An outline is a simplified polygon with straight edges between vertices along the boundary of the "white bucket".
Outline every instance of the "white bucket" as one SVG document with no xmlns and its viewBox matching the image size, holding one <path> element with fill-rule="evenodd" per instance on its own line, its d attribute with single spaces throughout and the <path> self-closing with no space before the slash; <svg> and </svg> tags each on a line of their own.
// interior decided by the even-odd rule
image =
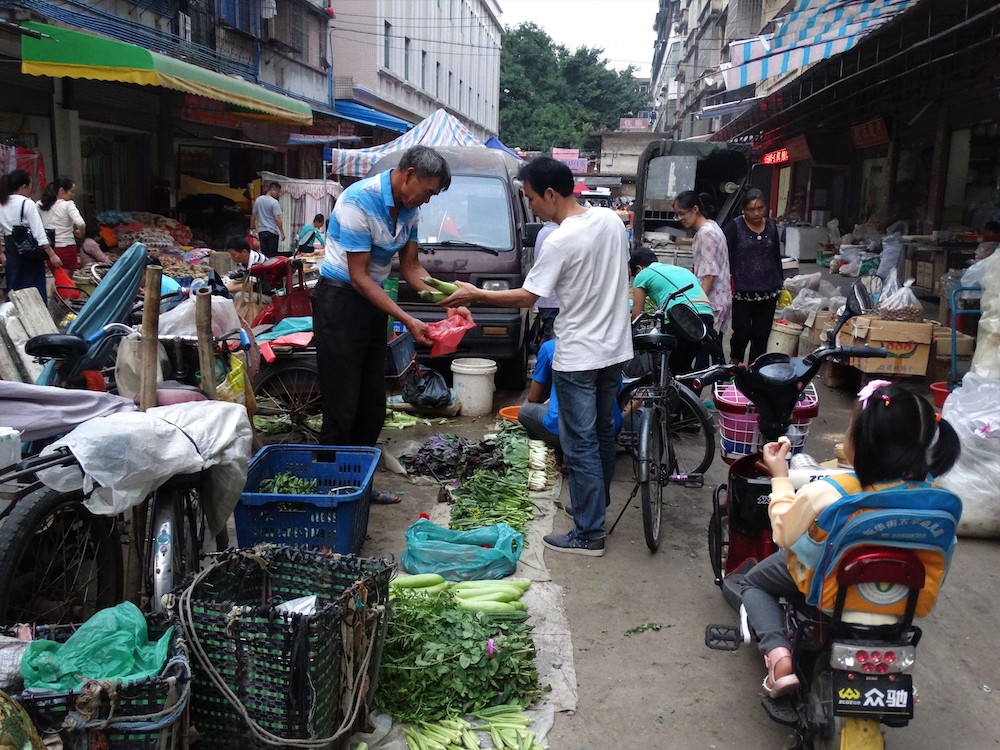
<svg viewBox="0 0 1000 750">
<path fill-rule="evenodd" d="M 0 469 L 13 465 L 21 459 L 21 433 L 13 428 L 5 427 L 0 427 Z"/>
<path fill-rule="evenodd" d="M 776 352 L 796 356 L 798 350 L 799 338 L 803 331 L 803 326 L 785 321 L 774 321 L 767 344 L 766 352 Z"/>
<path fill-rule="evenodd" d="M 459 399 L 461 414 L 468 416 L 480 416 L 492 413 L 493 394 L 495 389 L 494 376 L 497 370 L 497 364 L 494 360 L 479 358 L 457 358 L 451 364 L 454 388 Z"/>
</svg>

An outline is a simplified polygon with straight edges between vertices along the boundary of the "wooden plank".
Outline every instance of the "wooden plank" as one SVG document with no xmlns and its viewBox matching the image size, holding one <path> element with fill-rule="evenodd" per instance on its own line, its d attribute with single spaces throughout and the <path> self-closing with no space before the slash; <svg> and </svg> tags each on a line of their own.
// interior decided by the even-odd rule
<svg viewBox="0 0 1000 750">
<path fill-rule="evenodd" d="M 31 287 L 10 292 L 8 296 L 14 307 L 16 316 L 21 322 L 28 338 L 44 334 L 60 332 L 37 289 Z"/>
<path fill-rule="evenodd" d="M 14 316 L 6 316 L 6 330 L 17 352 L 19 358 L 28 378 L 25 382 L 34 383 L 41 374 L 44 366 L 38 363 L 30 356 L 25 353 L 25 345 L 29 337 L 26 332 L 21 320 Z"/>
<path fill-rule="evenodd" d="M 0 380 L 15 382 L 28 382 L 28 378 L 21 361 L 18 349 L 7 333 L 6 324 L 8 317 L 4 316 L 0 321 Z"/>
</svg>

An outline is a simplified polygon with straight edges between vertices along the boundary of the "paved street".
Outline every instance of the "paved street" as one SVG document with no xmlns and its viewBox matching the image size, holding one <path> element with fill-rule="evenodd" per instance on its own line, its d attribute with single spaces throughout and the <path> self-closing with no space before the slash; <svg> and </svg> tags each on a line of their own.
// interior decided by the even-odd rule
<svg viewBox="0 0 1000 750">
<path fill-rule="evenodd" d="M 748 750 L 783 747 L 787 732 L 766 717 L 758 704 L 763 665 L 755 650 L 745 648 L 735 654 L 708 650 L 702 641 L 706 623 L 734 621 L 713 581 L 707 552 L 705 527 L 710 514 L 712 489 L 725 478 L 726 465 L 717 457 L 703 490 L 671 490 L 664 518 L 663 541 L 657 554 L 650 554 L 643 541 L 640 508 L 635 500 L 610 538 L 605 558 L 592 558 L 544 553 L 553 580 L 564 588 L 579 688 L 579 706 L 574 715 L 559 714 L 549 739 L 553 750 L 603 750 L 609 748 Z M 1000 585 L 1000 542 L 962 539 L 936 611 L 922 623 L 926 635 L 919 646 L 915 682 L 920 701 L 910 728 L 890 731 L 886 747 L 928 750 L 1000 747 L 1000 657 L 993 636 L 1000 609 L 995 593 Z M 373 507 L 364 553 L 402 555 L 404 528 L 435 503 L 436 490 L 380 473 L 375 482 L 405 492 L 401 505 Z M 845 427 L 854 395 L 818 384 L 821 412 L 812 425 L 806 448 L 818 458 L 829 458 Z M 608 525 L 632 490 L 630 462 L 620 458 Z M 492 429 L 492 418 L 461 418 L 445 429 L 473 437 Z M 431 427 L 390 434 L 391 442 L 425 438 Z M 517 393 L 497 393 L 496 407 L 519 401 Z M 661 630 L 624 635 L 627 629 L 656 622 Z M 570 520 L 557 512 L 555 530 L 569 529 Z"/>
</svg>

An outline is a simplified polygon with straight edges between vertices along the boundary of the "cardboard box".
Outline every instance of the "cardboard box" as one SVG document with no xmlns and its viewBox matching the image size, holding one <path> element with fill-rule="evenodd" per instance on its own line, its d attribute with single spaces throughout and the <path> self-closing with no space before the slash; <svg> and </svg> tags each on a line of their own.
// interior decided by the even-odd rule
<svg viewBox="0 0 1000 750">
<path fill-rule="evenodd" d="M 952 349 L 951 327 L 935 325 L 933 335 L 936 353 L 936 357 L 950 357 Z M 971 357 L 975 348 L 975 338 L 960 331 L 956 331 L 955 353 L 958 358 Z"/>
<path fill-rule="evenodd" d="M 826 341 L 825 333 L 836 325 L 837 317 L 834 311 L 827 310 L 811 312 L 804 323 L 805 331 L 809 338 L 809 342 L 815 347 Z"/>
<path fill-rule="evenodd" d="M 885 358 L 851 358 L 851 365 L 864 373 L 923 376 L 927 369 L 934 329 L 934 323 L 914 323 L 882 320 L 868 316 L 860 316 L 851 320 L 841 331 L 840 340 L 841 345 L 857 345 L 887 348 L 889 356 Z"/>
</svg>

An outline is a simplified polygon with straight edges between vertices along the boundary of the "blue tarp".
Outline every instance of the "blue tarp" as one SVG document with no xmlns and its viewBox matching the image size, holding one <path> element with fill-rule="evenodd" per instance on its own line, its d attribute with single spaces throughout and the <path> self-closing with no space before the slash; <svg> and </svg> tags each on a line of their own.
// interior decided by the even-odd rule
<svg viewBox="0 0 1000 750">
<path fill-rule="evenodd" d="M 381 112 L 361 104 L 348 100 L 337 99 L 335 105 L 335 114 L 339 117 L 356 122 L 402 133 L 409 131 L 414 126 L 405 120 Z"/>
<path fill-rule="evenodd" d="M 495 136 L 490 136 L 485 142 L 485 146 L 495 149 L 502 150 L 519 159 L 523 159 L 523 157 L 505 145 Z"/>
</svg>

